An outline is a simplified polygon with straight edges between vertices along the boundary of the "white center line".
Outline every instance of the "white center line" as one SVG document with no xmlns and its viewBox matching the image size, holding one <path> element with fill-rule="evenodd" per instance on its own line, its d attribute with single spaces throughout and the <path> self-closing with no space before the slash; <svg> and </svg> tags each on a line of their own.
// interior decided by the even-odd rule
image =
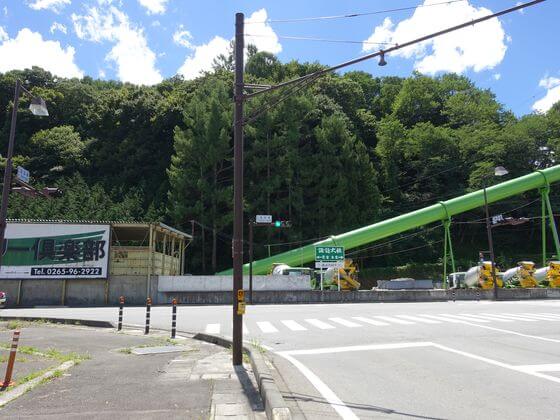
<svg viewBox="0 0 560 420">
<path fill-rule="evenodd" d="M 376 326 L 388 326 L 389 324 L 385 322 L 379 321 L 364 317 L 351 317 L 354 319 L 361 322 Z"/>
<path fill-rule="evenodd" d="M 291 320 L 282 320 L 281 322 L 289 329 L 293 331 L 305 331 L 308 329 L 303 326 L 295 321 Z"/>
<path fill-rule="evenodd" d="M 397 317 L 412 321 L 415 321 L 428 324 L 439 324 L 442 322 L 429 319 L 422 318 L 417 316 L 405 315 L 396 315 Z"/>
<path fill-rule="evenodd" d="M 334 329 L 335 327 L 329 324 L 324 322 L 317 319 L 305 319 L 306 322 L 320 329 L 326 330 L 324 329 Z"/>
<path fill-rule="evenodd" d="M 407 321 L 393 317 L 385 316 L 374 316 L 374 318 L 380 319 L 384 321 L 390 322 L 402 325 L 412 325 L 416 323 L 408 321 Z"/>
<path fill-rule="evenodd" d="M 347 327 L 354 328 L 358 327 L 362 327 L 362 325 L 351 321 L 346 320 L 342 318 L 335 317 L 333 318 L 329 318 L 329 320 L 333 322 L 341 325 Z"/>
<path fill-rule="evenodd" d="M 206 327 L 205 332 L 208 334 L 218 334 L 220 333 L 221 325 L 219 324 L 207 324 Z"/>
<path fill-rule="evenodd" d="M 278 329 L 272 325 L 272 323 L 266 321 L 262 321 L 260 322 L 256 322 L 257 326 L 260 328 L 263 333 L 273 333 L 278 332 Z"/>
</svg>

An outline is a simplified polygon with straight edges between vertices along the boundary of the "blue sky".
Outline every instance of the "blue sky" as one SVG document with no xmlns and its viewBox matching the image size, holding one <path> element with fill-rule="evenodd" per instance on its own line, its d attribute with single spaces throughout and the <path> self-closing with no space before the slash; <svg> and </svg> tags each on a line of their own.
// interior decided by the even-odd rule
<svg viewBox="0 0 560 420">
<path fill-rule="evenodd" d="M 378 42 L 401 43 L 421 35 L 515 5 L 518 0 L 454 0 L 446 4 L 441 0 L 360 0 L 346 1 L 324 0 L 204 0 L 0 0 L 0 72 L 39 65 L 60 76 L 69 77 L 87 75 L 97 78 L 121 80 L 139 84 L 152 84 L 179 73 L 190 79 L 209 67 L 214 57 L 226 50 L 234 32 L 234 12 L 243 11 L 250 22 L 245 29 L 259 49 L 273 52 L 283 61 L 295 59 L 333 65 L 379 49 Z M 538 110 L 545 111 L 560 98 L 560 71 L 558 18 L 560 14 L 560 1 L 549 0 L 521 12 L 515 12 L 499 19 L 440 38 L 435 42 L 387 56 L 388 66 L 381 68 L 374 62 L 366 62 L 351 68 L 368 71 L 379 76 L 393 75 L 408 76 L 416 69 L 430 76 L 452 71 L 468 75 L 479 87 L 491 89 L 505 106 L 520 115 Z M 408 7 L 412 9 L 351 18 L 282 23 L 274 20 L 378 11 Z M 334 43 L 287 39 L 286 36 L 307 37 L 354 41 L 358 43 Z"/>
</svg>

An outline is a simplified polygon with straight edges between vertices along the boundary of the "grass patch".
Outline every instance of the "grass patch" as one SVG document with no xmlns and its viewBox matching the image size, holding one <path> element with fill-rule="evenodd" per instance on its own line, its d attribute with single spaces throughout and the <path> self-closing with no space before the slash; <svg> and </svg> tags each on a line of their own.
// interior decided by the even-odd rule
<svg viewBox="0 0 560 420">
<path fill-rule="evenodd" d="M 127 348 L 123 348 L 118 350 L 118 352 L 125 354 L 132 354 L 132 348 L 128 347 Z"/>
<path fill-rule="evenodd" d="M 252 347 L 253 347 L 262 354 L 265 354 L 267 351 L 260 343 L 258 340 L 253 338 L 250 342 Z"/>
<path fill-rule="evenodd" d="M 15 384 L 20 385 L 30 381 L 42 375 L 47 372 L 50 369 L 48 368 L 33 372 L 22 378 L 17 380 Z"/>
<path fill-rule="evenodd" d="M 24 325 L 21 321 L 17 320 L 12 320 L 7 323 L 6 328 L 10 330 L 21 329 Z"/>
<path fill-rule="evenodd" d="M 9 355 L 1 355 L 0 358 L 0 363 L 6 363 L 9 359 Z M 20 363 L 24 363 L 28 361 L 28 359 L 21 357 L 16 357 L 16 358 L 15 362 Z"/>
</svg>

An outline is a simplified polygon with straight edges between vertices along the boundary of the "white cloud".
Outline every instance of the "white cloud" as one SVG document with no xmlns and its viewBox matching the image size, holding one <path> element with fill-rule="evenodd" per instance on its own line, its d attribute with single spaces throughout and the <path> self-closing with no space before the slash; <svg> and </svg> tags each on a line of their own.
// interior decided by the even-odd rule
<svg viewBox="0 0 560 420">
<path fill-rule="evenodd" d="M 3 10 L 4 16 L 8 16 L 8 10 L 7 6 L 4 6 Z"/>
<path fill-rule="evenodd" d="M 499 73 L 495 73 L 493 76 L 493 78 L 497 81 L 501 79 L 501 74 Z"/>
<path fill-rule="evenodd" d="M 102 69 L 101 68 L 98 72 L 98 76 L 99 78 L 104 79 L 106 76 L 106 72 Z"/>
<path fill-rule="evenodd" d="M 476 72 L 496 67 L 504 58 L 507 47 L 504 42 L 506 35 L 500 21 L 496 18 L 488 21 L 469 27 L 396 51 L 388 56 L 397 56 L 415 60 L 414 67 L 422 73 L 433 74 L 443 71 L 461 73 L 471 68 Z M 396 24 L 389 18 L 385 19 L 382 25 L 375 28 L 372 34 L 363 45 L 363 51 L 371 51 L 383 48 L 383 45 L 372 45 L 372 43 L 385 43 L 394 44 L 403 43 L 428 34 L 474 19 L 493 13 L 484 7 L 478 8 L 470 5 L 468 1 L 444 4 L 436 7 L 418 7 L 410 18 L 403 20 Z M 433 3 L 439 0 L 425 0 L 424 5 Z"/>
<path fill-rule="evenodd" d="M 88 14 L 80 16 L 72 13 L 75 32 L 80 39 L 96 42 L 108 41 L 115 44 L 106 57 L 106 60 L 115 62 L 117 66 L 117 73 L 120 80 L 136 84 L 149 85 L 158 83 L 163 79 L 156 65 L 156 54 L 149 48 L 143 29 L 137 27 L 130 22 L 128 16 L 112 5 L 102 12 L 94 7 L 88 8 Z"/>
<path fill-rule="evenodd" d="M 148 14 L 162 14 L 165 12 L 166 8 L 166 4 L 169 0 L 138 0 L 141 6 L 145 7 L 147 10 Z"/>
<path fill-rule="evenodd" d="M 192 38 L 193 38 L 191 34 L 188 30 L 185 30 L 183 25 L 180 25 L 178 29 L 173 35 L 173 41 L 178 45 L 189 49 L 193 49 L 194 47 L 191 42 Z"/>
<path fill-rule="evenodd" d="M 282 46 L 279 42 L 279 38 L 272 28 L 268 23 L 265 23 L 268 17 L 266 9 L 263 8 L 253 13 L 246 21 L 245 31 L 246 31 L 245 41 L 246 45 L 252 44 L 256 46 L 259 51 L 265 51 L 274 54 L 279 54 L 282 50 Z"/>
<path fill-rule="evenodd" d="M 188 48 L 195 50 L 186 59 L 182 66 L 179 69 L 177 73 L 182 75 L 187 79 L 193 79 L 199 76 L 205 71 L 211 71 L 214 60 L 220 55 L 227 55 L 229 52 L 230 40 L 224 38 L 216 35 L 213 39 L 206 44 L 196 46 L 190 43 L 190 38 L 185 41 L 189 42 Z M 245 45 L 252 44 L 256 46 L 259 51 L 264 51 L 276 54 L 282 51 L 282 47 L 276 34 L 272 28 L 265 22 L 267 19 L 267 13 L 266 9 L 260 9 L 252 14 L 246 21 L 246 30 Z M 181 25 L 180 29 L 184 29 Z"/>
<path fill-rule="evenodd" d="M 57 13 L 68 4 L 71 4 L 71 0 L 33 0 L 29 3 L 29 7 L 35 10 L 40 10 L 47 9 Z"/>
<path fill-rule="evenodd" d="M 0 26 L 0 42 L 2 42 L 9 39 L 9 37 L 4 27 Z"/>
<path fill-rule="evenodd" d="M 65 34 L 67 34 L 67 30 L 66 26 L 60 23 L 56 22 L 55 22 L 51 25 L 50 29 L 50 33 L 53 34 L 57 30 Z"/>
<path fill-rule="evenodd" d="M 547 89 L 546 95 L 542 98 L 534 103 L 532 107 L 534 111 L 541 112 L 547 112 L 556 102 L 560 101 L 560 78 L 550 77 L 545 77 L 539 82 L 539 86 Z"/>
<path fill-rule="evenodd" d="M 211 41 L 204 45 L 196 46 L 193 54 L 188 57 L 178 71 L 178 73 L 184 76 L 188 80 L 193 79 L 201 75 L 202 72 L 211 70 L 213 62 L 213 60 L 221 54 L 227 54 L 228 52 L 230 41 L 216 35 Z"/>
<path fill-rule="evenodd" d="M 0 72 L 5 72 L 10 70 L 31 68 L 33 66 L 38 66 L 60 77 L 82 77 L 83 73 L 79 68 L 74 61 L 74 57 L 75 51 L 73 47 L 63 48 L 58 41 L 43 40 L 42 35 L 27 28 L 20 30 L 15 39 L 5 39 L 0 46 Z"/>
</svg>

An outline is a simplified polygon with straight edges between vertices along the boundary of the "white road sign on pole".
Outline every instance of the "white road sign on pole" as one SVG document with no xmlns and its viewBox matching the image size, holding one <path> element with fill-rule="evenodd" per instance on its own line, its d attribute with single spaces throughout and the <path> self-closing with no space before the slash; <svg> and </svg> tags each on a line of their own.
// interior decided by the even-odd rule
<svg viewBox="0 0 560 420">
<path fill-rule="evenodd" d="M 256 216 L 255 220 L 257 224 L 271 224 L 272 222 L 272 215 L 256 215 Z"/>
<path fill-rule="evenodd" d="M 17 169 L 17 178 L 26 183 L 29 183 L 30 173 L 29 171 L 24 168 L 20 166 L 18 166 Z"/>
</svg>

